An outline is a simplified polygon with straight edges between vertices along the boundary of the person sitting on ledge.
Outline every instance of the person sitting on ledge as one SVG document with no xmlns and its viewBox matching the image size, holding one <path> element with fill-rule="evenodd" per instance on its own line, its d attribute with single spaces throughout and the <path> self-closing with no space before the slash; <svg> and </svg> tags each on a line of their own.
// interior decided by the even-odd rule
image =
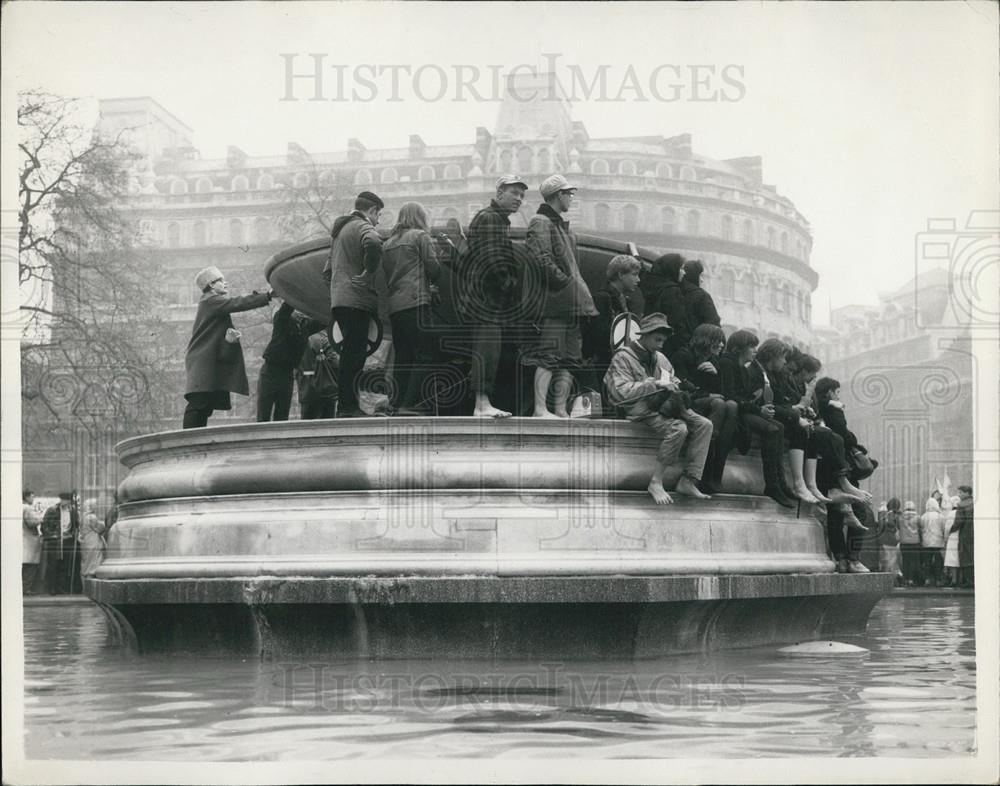
<svg viewBox="0 0 1000 786">
<path fill-rule="evenodd" d="M 185 398 L 188 402 L 183 417 L 183 429 L 204 427 L 214 410 L 231 410 L 231 393 L 249 396 L 249 387 L 240 340 L 241 334 L 233 325 L 231 314 L 267 306 L 273 295 L 272 291 L 241 296 L 229 296 L 227 282 L 218 267 L 210 266 L 200 271 L 195 278 L 196 285 L 203 293 L 198 305 L 191 337 L 185 355 L 186 377 Z"/>
<path fill-rule="evenodd" d="M 695 259 L 685 261 L 683 265 L 684 275 L 681 285 L 685 303 L 685 308 L 689 325 L 696 326 L 707 324 L 721 326 L 721 320 L 711 294 L 701 287 L 701 277 L 704 271 L 704 266 L 701 260 Z"/>
<path fill-rule="evenodd" d="M 656 458 L 656 465 L 647 488 L 656 504 L 670 504 L 674 501 L 663 485 L 663 478 L 668 468 L 680 463 L 681 452 L 686 448 L 686 459 L 675 491 L 701 499 L 710 499 L 697 488 L 704 468 L 712 433 L 712 422 L 694 412 L 688 406 L 672 367 L 661 351 L 670 330 L 666 317 L 660 313 L 652 313 L 642 319 L 638 332 L 640 338 L 616 350 L 604 380 L 611 403 L 623 409 L 628 419 L 648 426 L 662 439 Z"/>
</svg>

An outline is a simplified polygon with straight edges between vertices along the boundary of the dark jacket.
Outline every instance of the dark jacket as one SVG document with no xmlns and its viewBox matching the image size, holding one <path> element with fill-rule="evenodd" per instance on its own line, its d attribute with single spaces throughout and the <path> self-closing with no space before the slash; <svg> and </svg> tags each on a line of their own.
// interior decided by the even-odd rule
<svg viewBox="0 0 1000 786">
<path fill-rule="evenodd" d="M 526 245 L 531 263 L 532 275 L 525 275 L 523 283 L 523 302 L 528 303 L 540 298 L 540 314 L 542 318 L 571 320 L 578 317 L 593 316 L 597 313 L 591 294 L 580 273 L 577 258 L 577 244 L 568 224 L 556 210 L 544 202 L 530 221 L 526 238 Z"/>
<path fill-rule="evenodd" d="M 730 353 L 724 353 L 718 357 L 716 364 L 719 374 L 722 395 L 728 400 L 737 402 L 739 415 L 761 415 L 761 404 L 754 395 L 751 385 L 749 370 L 740 363 L 737 355 Z"/>
<path fill-rule="evenodd" d="M 373 276 L 381 261 L 382 241 L 375 228 L 361 212 L 355 211 L 348 215 L 337 218 L 331 232 L 331 251 L 323 271 L 323 277 L 330 284 L 331 308 L 348 307 L 367 311 L 373 314 L 377 313 L 378 298 L 373 279 L 369 285 L 354 283 L 352 278 L 366 272 Z"/>
<path fill-rule="evenodd" d="M 629 312 L 638 317 L 642 317 L 642 310 L 639 304 L 639 297 L 629 297 L 608 286 L 593 293 L 593 300 L 597 314 L 582 322 L 583 356 L 590 359 L 602 377 L 611 359 L 613 353 L 611 345 L 611 327 L 614 320 L 619 314 Z"/>
<path fill-rule="evenodd" d="M 513 247 L 509 237 L 510 223 L 507 212 L 493 199 L 489 205 L 477 212 L 470 224 L 468 236 L 468 249 L 461 261 L 459 274 L 458 311 L 470 321 L 497 324 L 507 323 L 520 305 L 520 278 Z"/>
<path fill-rule="evenodd" d="M 393 314 L 423 305 L 430 305 L 432 301 L 430 285 L 437 281 L 440 271 L 435 244 L 427 231 L 413 227 L 389 238 L 384 245 L 382 251 L 384 268 L 387 282 L 388 313 Z"/>
<path fill-rule="evenodd" d="M 677 375 L 684 383 L 681 388 L 689 393 L 693 401 L 707 397 L 713 394 L 722 394 L 722 386 L 717 364 L 713 360 L 709 360 L 716 369 L 716 373 L 709 373 L 698 368 L 702 361 L 696 359 L 689 346 L 685 346 L 676 351 L 672 356 L 671 361 Z"/>
<path fill-rule="evenodd" d="M 970 498 L 959 502 L 956 510 L 955 517 L 949 532 L 958 532 L 959 537 L 958 546 L 959 553 L 958 558 L 960 567 L 974 567 L 974 501 Z"/>
<path fill-rule="evenodd" d="M 831 402 L 827 402 L 819 407 L 818 414 L 826 426 L 843 439 L 845 450 L 849 451 L 858 446 L 858 441 L 854 433 L 850 431 L 847 425 L 846 416 L 843 407 L 837 407 Z"/>
<path fill-rule="evenodd" d="M 230 296 L 210 292 L 203 294 L 199 302 L 191 337 L 185 354 L 186 378 L 185 393 L 226 391 L 249 396 L 249 387 L 245 369 L 242 347 L 239 342 L 231 343 L 225 340 L 227 330 L 234 326 L 230 314 L 266 306 L 270 300 L 268 294 L 255 293 L 243 296 Z"/>
<path fill-rule="evenodd" d="M 686 269 L 685 277 L 681 284 L 685 305 L 687 320 L 691 331 L 701 324 L 712 324 L 721 327 L 721 320 L 711 295 L 700 286 L 701 270 L 697 268 L 693 269 Z"/>
<path fill-rule="evenodd" d="M 44 512 L 41 524 L 42 537 L 49 540 L 60 539 L 61 529 L 60 504 L 57 504 L 50 507 Z M 70 529 L 66 536 L 67 539 L 71 538 L 75 538 L 79 531 L 80 523 L 79 515 L 76 505 L 70 507 Z"/>
<path fill-rule="evenodd" d="M 311 320 L 304 324 L 296 322 L 292 317 L 295 308 L 285 301 L 275 313 L 272 323 L 272 334 L 270 340 L 263 353 L 263 357 L 269 366 L 290 372 L 294 369 L 305 348 L 308 336 L 312 333 L 322 329 L 323 325 L 317 321 Z"/>
</svg>

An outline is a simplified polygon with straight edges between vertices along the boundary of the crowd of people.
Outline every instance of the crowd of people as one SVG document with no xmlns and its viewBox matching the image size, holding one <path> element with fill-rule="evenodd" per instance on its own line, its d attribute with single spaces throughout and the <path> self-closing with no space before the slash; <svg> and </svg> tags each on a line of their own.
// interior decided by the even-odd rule
<svg viewBox="0 0 1000 786">
<path fill-rule="evenodd" d="M 58 502 L 41 511 L 36 507 L 36 497 L 33 491 L 27 489 L 22 492 L 22 591 L 25 596 L 43 593 L 56 595 L 82 592 L 82 578 L 95 574 L 106 554 L 106 534 L 114 524 L 117 516 L 117 508 L 113 503 L 102 510 L 98 498 L 88 497 L 82 501 L 76 492 L 63 492 L 58 495 Z"/>
<path fill-rule="evenodd" d="M 539 418 L 569 418 L 574 390 L 596 404 L 598 416 L 627 418 L 648 427 L 660 440 L 647 490 L 658 505 L 674 502 L 662 478 L 680 472 L 674 491 L 702 500 L 720 491 L 728 455 L 758 443 L 765 482 L 762 492 L 786 508 L 810 502 L 825 510 L 831 551 L 839 572 L 867 572 L 850 533 L 868 533 L 878 525 L 869 494 L 857 485 L 878 466 L 849 429 L 837 379 L 819 376 L 821 361 L 773 337 L 762 342 L 751 330 L 736 330 L 726 337 L 713 298 L 701 285 L 704 264 L 670 252 L 649 263 L 627 254 L 615 255 L 607 265 L 605 286 L 591 291 L 580 272 L 576 238 L 566 219 L 578 189 L 557 173 L 540 183 L 541 204 L 527 226 L 527 262 L 519 263 L 510 236 L 510 215 L 520 210 L 529 186 L 517 176 L 501 176 L 490 204 L 473 217 L 468 232 L 432 237 L 425 208 L 413 201 L 402 206 L 387 240 L 376 229 L 384 203 L 370 190 L 358 194 L 352 212 L 333 222 L 330 253 L 323 274 L 330 293 L 331 322 L 339 336 L 285 303 L 275 313 L 258 385 L 258 421 L 288 419 L 294 379 L 298 379 L 303 418 L 366 416 L 360 405 L 361 376 L 370 347 L 370 330 L 381 309 L 389 314 L 395 355 L 390 395 L 381 414 L 433 416 L 437 389 L 431 378 L 447 352 L 466 358 L 472 417 L 507 418 L 513 413 L 495 402 L 502 347 L 513 325 L 531 328 L 519 334 L 519 365 L 531 375 L 532 393 L 526 413 Z M 203 292 L 188 349 L 185 428 L 204 426 L 214 410 L 231 408 L 230 393 L 249 394 L 239 336 L 230 314 L 268 305 L 274 292 L 230 297 L 222 271 L 210 266 L 197 274 L 196 283 Z M 442 268 L 450 269 L 450 297 L 461 332 L 439 332 Z M 387 284 L 383 295 L 375 287 L 380 268 Z"/>
</svg>

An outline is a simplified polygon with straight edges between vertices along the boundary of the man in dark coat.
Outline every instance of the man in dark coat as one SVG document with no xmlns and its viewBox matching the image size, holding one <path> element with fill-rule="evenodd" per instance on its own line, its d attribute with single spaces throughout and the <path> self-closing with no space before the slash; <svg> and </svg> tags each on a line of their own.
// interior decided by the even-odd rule
<svg viewBox="0 0 1000 786">
<path fill-rule="evenodd" d="M 243 296 L 229 296 L 227 284 L 220 270 L 214 266 L 203 269 L 196 275 L 195 282 L 203 294 L 199 302 L 191 337 L 186 351 L 185 362 L 187 377 L 185 396 L 187 403 L 183 419 L 183 429 L 204 427 L 213 410 L 231 410 L 230 392 L 249 396 L 249 385 L 246 373 L 239 332 L 233 326 L 231 314 L 266 306 L 273 295 L 271 291 Z"/>
<path fill-rule="evenodd" d="M 973 490 L 971 486 L 964 485 L 957 488 L 959 499 L 954 520 L 949 532 L 957 532 L 959 537 L 959 572 L 957 580 L 958 587 L 974 588 L 974 507 Z"/>
<path fill-rule="evenodd" d="M 385 203 L 375 194 L 366 190 L 357 196 L 352 214 L 336 218 L 331 233 L 331 252 L 322 274 L 330 286 L 332 319 L 338 326 L 343 337 L 340 352 L 340 375 L 338 417 L 359 417 L 363 415 L 358 403 L 357 379 L 363 368 L 367 354 L 369 326 L 372 317 L 377 318 L 378 296 L 375 287 L 375 276 L 382 259 L 382 241 L 375 228 Z"/>
<path fill-rule="evenodd" d="M 288 421 L 293 390 L 293 373 L 303 354 L 309 335 L 322 329 L 323 325 L 294 310 L 290 303 L 284 302 L 273 316 L 271 338 L 263 353 L 263 360 L 258 379 L 257 422 Z"/>
<path fill-rule="evenodd" d="M 44 582 L 46 590 L 50 595 L 72 593 L 79 580 L 79 563 L 80 555 L 77 540 L 80 524 L 78 509 L 73 492 L 64 492 L 59 494 L 59 503 L 47 509 L 43 515 L 41 526 L 43 540 Z"/>
<path fill-rule="evenodd" d="M 712 324 L 721 327 L 721 320 L 711 295 L 700 286 L 700 280 L 705 268 L 700 260 L 688 260 L 683 264 L 684 274 L 681 286 L 685 302 L 686 314 L 691 331 L 703 324 Z"/>
<path fill-rule="evenodd" d="M 495 195 L 490 204 L 474 216 L 469 226 L 468 249 L 463 265 L 458 311 L 471 328 L 472 336 L 472 358 L 471 386 L 475 396 L 474 417 L 508 418 L 512 414 L 494 406 L 491 400 L 499 366 L 504 325 L 514 320 L 521 310 L 520 277 L 509 234 L 510 226 L 509 215 L 518 211 L 528 186 L 516 176 L 509 175 L 498 178 Z"/>
</svg>

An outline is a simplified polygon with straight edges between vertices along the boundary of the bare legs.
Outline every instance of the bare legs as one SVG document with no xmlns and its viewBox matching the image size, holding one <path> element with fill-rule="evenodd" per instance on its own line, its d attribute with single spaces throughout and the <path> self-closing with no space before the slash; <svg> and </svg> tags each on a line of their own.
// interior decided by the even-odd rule
<svg viewBox="0 0 1000 786">
<path fill-rule="evenodd" d="M 567 404 L 571 387 L 572 377 L 567 370 L 552 370 L 539 367 L 535 371 L 534 384 L 534 405 L 533 416 L 541 418 L 568 418 Z M 554 403 L 554 414 L 548 410 L 547 400 L 550 383 L 553 383 Z"/>
</svg>

